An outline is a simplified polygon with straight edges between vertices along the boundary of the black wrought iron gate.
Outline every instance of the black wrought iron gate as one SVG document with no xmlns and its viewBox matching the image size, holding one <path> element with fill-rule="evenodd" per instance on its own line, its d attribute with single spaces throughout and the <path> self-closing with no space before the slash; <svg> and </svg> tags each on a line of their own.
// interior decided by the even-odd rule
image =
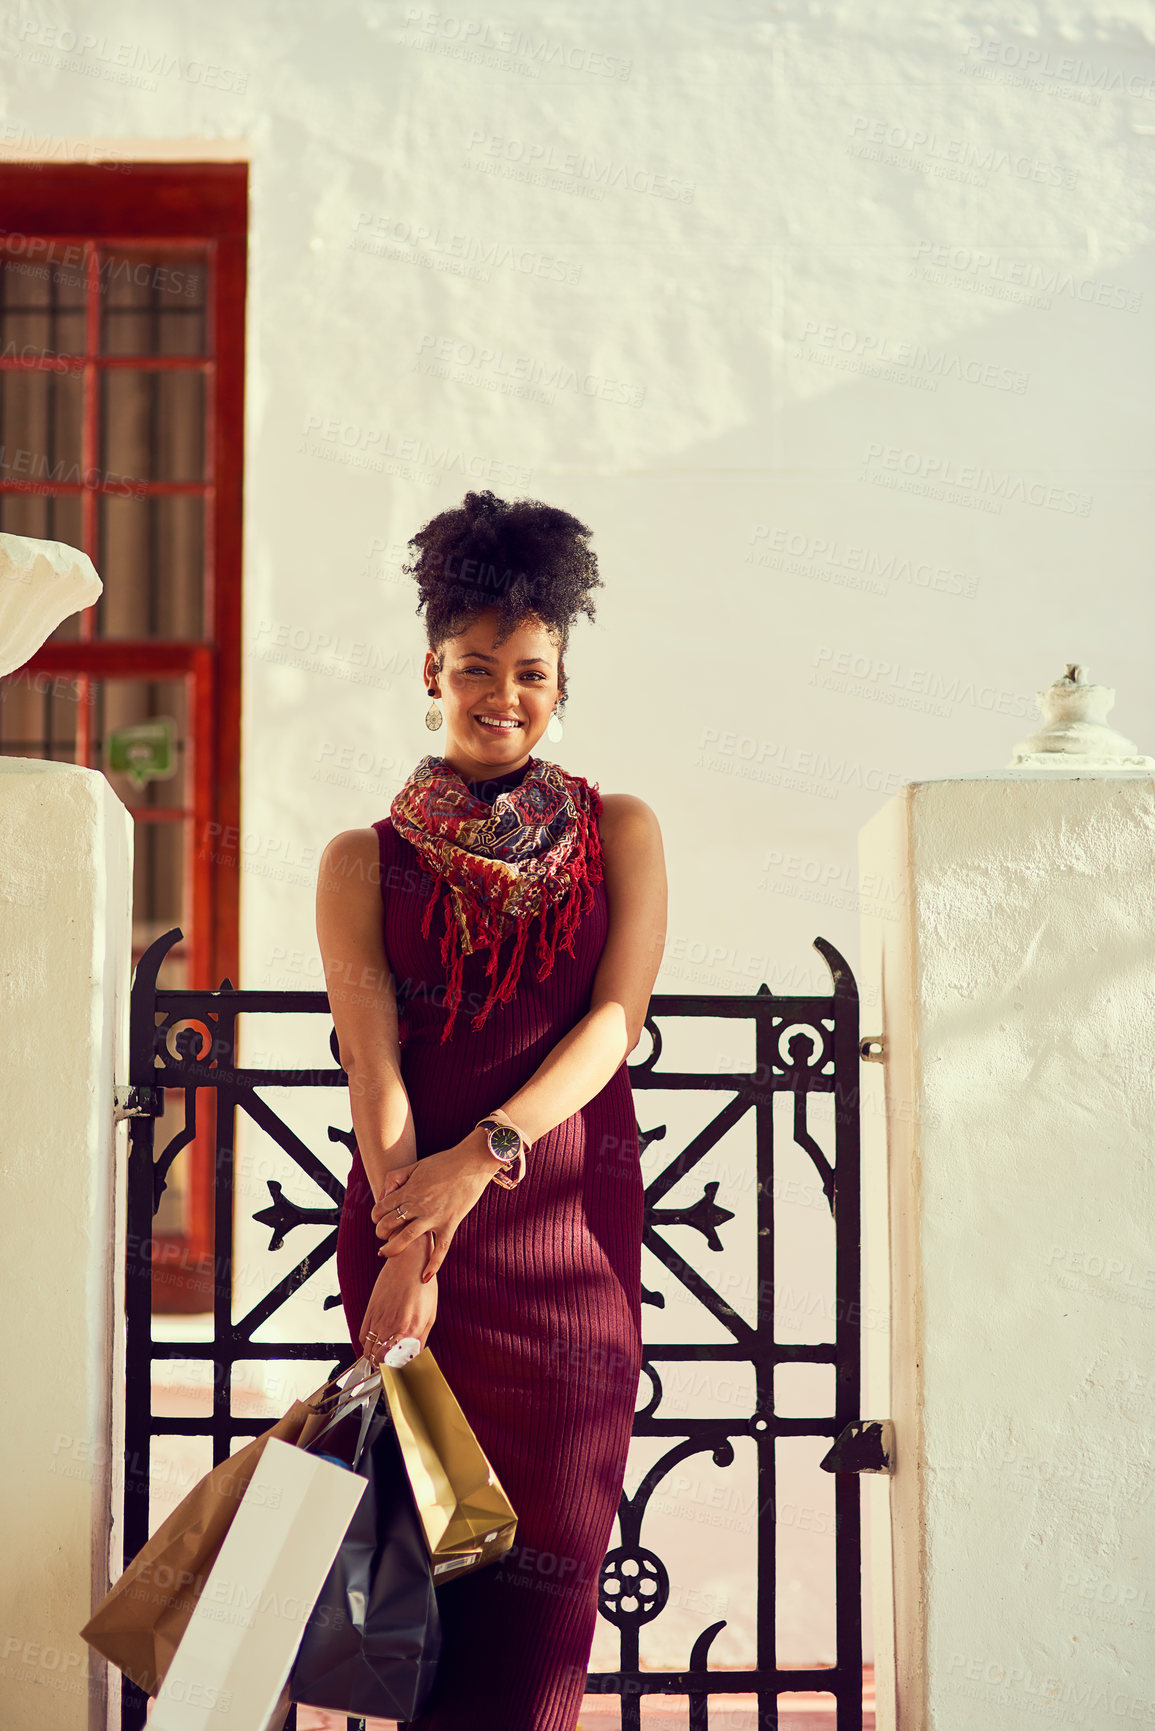
<svg viewBox="0 0 1155 1731">
<path fill-rule="evenodd" d="M 635 1437 L 669 1437 L 670 1445 L 619 1507 L 620 1540 L 603 1563 L 598 1607 L 619 1632 L 620 1668 L 588 1675 L 587 1690 L 621 1695 L 622 1731 L 638 1731 L 643 1693 L 688 1697 L 689 1731 L 708 1731 L 711 1694 L 750 1693 L 760 1728 L 778 1726 L 778 1692 L 821 1689 L 835 1695 L 837 1731 L 861 1731 L 862 1638 L 858 1470 L 886 1465 L 876 1435 L 860 1419 L 860 1209 L 858 996 L 851 970 L 832 945 L 814 940 L 832 975 L 830 995 L 794 996 L 654 995 L 646 1020 L 652 1050 L 629 1068 L 633 1090 L 716 1091 L 728 1097 L 703 1129 L 672 1156 L 646 1189 L 645 1246 L 732 1337 L 720 1344 L 645 1344 L 642 1387 L 649 1397 L 635 1418 Z M 321 991 L 167 990 L 158 986 L 160 964 L 181 933 L 173 930 L 154 943 L 138 964 L 132 993 L 127 1227 L 124 1554 L 127 1563 L 148 1537 L 151 1439 L 168 1435 L 212 1437 L 214 1465 L 228 1456 L 235 1438 L 257 1434 L 272 1421 L 231 1413 L 233 1367 L 246 1361 L 318 1360 L 329 1374 L 355 1357 L 332 1341 L 256 1343 L 253 1333 L 307 1281 L 314 1280 L 334 1255 L 343 1185 L 256 1091 L 265 1086 L 343 1089 L 347 1079 L 338 1066 L 317 1070 L 240 1068 L 237 1021 L 252 1014 L 330 1015 Z M 669 1577 L 661 1559 L 644 1542 L 643 1523 L 653 1492 L 680 1461 L 708 1451 L 722 1468 L 732 1462 L 736 1437 L 753 1438 L 757 1455 L 757 1589 L 755 1669 L 709 1669 L 709 1650 L 725 1621 L 703 1628 L 680 1671 L 642 1670 L 639 1633 L 669 1602 Z M 790 1436 L 829 1437 L 833 1444 L 821 1463 L 835 1476 L 835 1665 L 819 1669 L 780 1668 L 776 1652 L 775 1441 Z M 153 1340 L 151 1308 L 151 1245 L 154 1218 L 171 1164 L 196 1133 L 198 1095 L 213 1096 L 216 1146 L 213 1336 L 204 1342 Z M 777 1344 L 773 1322 L 774 1262 L 774 1098 L 793 1095 L 793 1139 L 814 1164 L 832 1217 L 835 1242 L 834 1340 L 818 1344 Z M 694 1227 L 716 1253 L 725 1249 L 720 1230 L 735 1214 L 718 1205 L 714 1180 L 691 1207 L 663 1207 L 662 1199 L 746 1113 L 754 1113 L 757 1313 L 753 1326 L 662 1235 L 671 1224 Z M 253 1217 L 272 1228 L 272 1249 L 301 1225 L 330 1229 L 240 1320 L 233 1320 L 234 1152 L 238 1111 L 253 1118 L 287 1157 L 286 1176 L 307 1178 L 322 1194 L 324 1206 L 297 1203 L 270 1179 L 270 1206 Z M 735 1417 L 663 1417 L 661 1364 L 681 1361 L 738 1362 L 753 1368 L 751 1410 Z M 754 1068 L 721 1074 L 662 1070 L 662 1022 L 686 1016 L 753 1023 Z M 154 1417 L 150 1385 L 156 1360 L 205 1359 L 214 1367 L 211 1417 Z M 774 1368 L 796 1360 L 835 1367 L 834 1412 L 807 1418 L 778 1416 L 774 1402 Z M 185 1090 L 185 1126 L 156 1159 L 153 1128 L 167 1089 Z M 834 1097 L 833 1150 L 825 1153 L 807 1123 L 807 1100 L 819 1092 Z M 145 1697 L 125 1682 L 121 1731 L 138 1731 L 145 1723 Z M 664 1125 L 640 1129 L 643 1149 L 666 1134 Z M 332 1125 L 329 1139 L 351 1146 L 351 1132 Z M 661 1294 L 643 1291 L 644 1302 L 661 1305 Z"/>
</svg>

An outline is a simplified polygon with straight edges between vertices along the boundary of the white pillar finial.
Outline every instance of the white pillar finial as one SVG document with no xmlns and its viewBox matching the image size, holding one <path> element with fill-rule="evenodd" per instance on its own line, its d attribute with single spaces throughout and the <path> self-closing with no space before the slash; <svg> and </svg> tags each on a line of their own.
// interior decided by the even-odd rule
<svg viewBox="0 0 1155 1731">
<path fill-rule="evenodd" d="M 1046 725 L 1016 745 L 1008 769 L 1055 770 L 1063 773 L 1155 771 L 1155 757 L 1140 754 L 1134 742 L 1106 724 L 1106 716 L 1115 703 L 1115 689 L 1089 683 L 1087 666 L 1070 662 L 1061 677 L 1045 690 L 1036 694 L 1036 702 Z"/>
<path fill-rule="evenodd" d="M 64 619 L 96 602 L 102 591 L 102 583 L 86 553 L 58 542 L 0 533 L 0 678 L 25 664 Z"/>
</svg>

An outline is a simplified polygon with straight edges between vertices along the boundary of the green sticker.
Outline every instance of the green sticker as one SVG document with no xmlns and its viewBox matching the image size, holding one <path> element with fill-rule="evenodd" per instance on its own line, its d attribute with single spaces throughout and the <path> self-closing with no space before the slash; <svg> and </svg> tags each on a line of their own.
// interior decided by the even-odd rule
<svg viewBox="0 0 1155 1731">
<path fill-rule="evenodd" d="M 176 722 L 170 718 L 161 717 L 115 729 L 106 737 L 106 768 L 111 772 L 125 773 L 138 789 L 150 781 L 171 778 L 176 772 Z"/>
</svg>

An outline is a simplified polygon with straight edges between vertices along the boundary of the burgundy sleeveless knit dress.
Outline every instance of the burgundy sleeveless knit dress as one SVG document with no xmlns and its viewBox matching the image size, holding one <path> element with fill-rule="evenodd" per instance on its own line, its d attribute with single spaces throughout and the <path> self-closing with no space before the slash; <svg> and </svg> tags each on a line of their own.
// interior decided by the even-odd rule
<svg viewBox="0 0 1155 1731">
<path fill-rule="evenodd" d="M 531 1147 L 524 1180 L 512 1191 L 491 1184 L 461 1224 L 438 1273 L 438 1314 L 427 1341 L 518 1513 L 514 1548 L 498 1562 L 438 1588 L 444 1646 L 430 1706 L 410 1731 L 573 1731 L 581 1703 L 597 1612 L 597 1577 L 612 1534 L 625 1469 L 641 1363 L 640 1283 L 643 1189 L 629 1076 L 624 1061 L 599 1094 Z M 465 957 L 462 999 L 450 1041 L 440 1047 L 446 979 L 439 952 L 443 905 L 436 906 L 427 939 L 419 929 L 433 879 L 387 818 L 378 823 L 386 947 L 399 1003 L 402 1073 L 414 1119 L 418 1158 L 452 1146 L 529 1078 L 555 1044 L 585 1015 L 608 924 L 604 884 L 594 886 L 594 902 L 577 926 L 572 957 L 559 947 L 550 975 L 539 983 L 531 933 L 515 997 L 494 1007 L 480 1032 L 469 1025 L 487 990 L 484 952 Z M 355 1152 L 340 1222 L 336 1268 L 351 1339 L 359 1351 L 359 1326 L 380 1267 L 367 1178 Z M 489 800 L 522 778 L 524 767 L 470 787 Z"/>
</svg>

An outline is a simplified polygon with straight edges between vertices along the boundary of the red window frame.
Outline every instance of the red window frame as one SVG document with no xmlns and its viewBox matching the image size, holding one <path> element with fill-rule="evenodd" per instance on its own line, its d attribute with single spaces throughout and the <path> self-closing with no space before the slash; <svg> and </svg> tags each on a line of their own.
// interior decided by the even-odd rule
<svg viewBox="0 0 1155 1731">
<path fill-rule="evenodd" d="M 82 494 L 82 547 L 98 566 L 99 495 L 120 485 L 100 474 L 99 374 L 115 368 L 199 368 L 207 378 L 204 476 L 199 482 L 139 482 L 148 493 L 196 492 L 205 495 L 205 635 L 201 641 L 95 639 L 92 612 L 80 614 L 80 640 L 46 643 L 26 665 L 27 673 L 76 677 L 79 686 L 77 760 L 90 762 L 90 705 L 84 701 L 86 678 L 184 679 L 188 696 L 189 783 L 182 810 L 153 807 L 151 818 L 189 816 L 185 858 L 188 984 L 203 989 L 237 977 L 239 940 L 242 509 L 246 265 L 248 214 L 248 163 L 114 163 L 95 165 L 0 165 L 1 246 L 10 253 L 21 245 L 30 261 L 51 264 L 66 247 L 82 247 L 87 269 L 85 354 L 68 358 L 83 369 L 82 481 L 0 481 L 0 489 Z M 195 251 L 207 257 L 211 282 L 205 351 L 202 356 L 124 356 L 101 354 L 101 291 L 97 247 Z M 154 1257 L 154 1308 L 199 1311 L 212 1304 L 213 1126 L 205 1124 L 188 1153 L 191 1160 L 186 1233 L 157 1239 Z M 0 367 L 36 366 L 37 361 L 2 355 Z"/>
</svg>

